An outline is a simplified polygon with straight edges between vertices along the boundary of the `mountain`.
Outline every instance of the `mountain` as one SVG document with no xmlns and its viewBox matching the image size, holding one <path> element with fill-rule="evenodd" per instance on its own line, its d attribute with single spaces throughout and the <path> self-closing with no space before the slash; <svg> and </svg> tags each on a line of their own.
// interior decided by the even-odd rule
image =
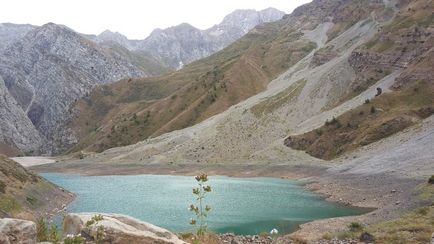
<svg viewBox="0 0 434 244">
<path fill-rule="evenodd" d="M 90 38 L 99 43 L 110 42 L 114 42 L 128 49 L 128 50 L 132 50 L 136 49 L 136 47 L 139 41 L 137 40 L 130 40 L 125 36 L 118 32 L 112 32 L 109 30 L 105 30 L 105 31 L 96 36 Z"/>
<path fill-rule="evenodd" d="M 375 209 L 363 215 L 342 217 L 302 224 L 297 232 L 290 235 L 287 241 L 322 242 L 333 242 L 335 237 L 382 243 L 429 243 L 432 235 L 434 132 L 434 6 L 432 0 L 315 0 L 298 8 L 291 14 L 276 22 L 258 26 L 238 41 L 217 53 L 188 65 L 176 72 L 157 78 L 124 80 L 95 89 L 89 96 L 75 103 L 70 130 L 79 133 L 79 144 L 72 150 L 103 151 L 99 153 L 83 153 L 81 159 L 72 159 L 38 168 L 42 170 L 91 174 L 191 174 L 201 172 L 249 177 L 259 176 L 300 177 L 310 182 L 308 188 L 342 204 Z"/>
<path fill-rule="evenodd" d="M 24 25 L 8 23 L 0 23 L 0 50 L 4 49 L 5 48 L 9 45 L 18 40 L 22 38 L 30 31 L 38 27 L 31 25 Z"/>
<path fill-rule="evenodd" d="M 425 158 L 433 157 L 429 142 L 417 145 L 416 140 L 432 141 L 433 76 L 432 64 L 433 36 L 433 5 L 427 0 L 388 2 L 369 0 L 358 1 L 352 0 L 343 1 L 327 0 L 313 2 L 296 9 L 292 14 L 277 22 L 258 27 L 235 43 L 208 58 L 195 62 L 176 72 L 159 80 L 145 79 L 118 82 L 95 90 L 86 101 L 78 101 L 76 108 L 78 113 L 72 123 L 72 128 L 83 128 L 84 118 L 103 108 L 108 110 L 97 117 L 91 117 L 96 123 L 79 133 L 83 136 L 75 150 L 84 148 L 91 151 L 101 151 L 110 147 L 137 143 L 130 146 L 114 148 L 96 156 L 97 160 L 118 165 L 124 162 L 145 164 L 150 163 L 191 162 L 223 163 L 264 162 L 315 162 L 319 160 L 294 149 L 304 150 L 315 156 L 329 158 L 355 157 L 348 163 L 363 171 L 393 171 L 398 174 L 416 166 L 422 169 L 427 167 Z M 283 140 L 310 132 L 299 140 L 308 139 L 325 152 L 312 152 L 309 147 L 288 148 Z M 358 158 L 360 153 L 367 162 L 375 164 L 378 168 L 370 168 Z M 392 141 L 394 137 L 407 138 L 398 145 Z M 399 169 L 393 167 L 398 156 L 402 157 Z M 371 154 L 373 144 L 383 149 Z M 340 145 L 327 140 L 345 142 Z"/>
<path fill-rule="evenodd" d="M 154 30 L 143 42 L 140 42 L 137 48 L 145 51 L 151 54 L 152 56 L 174 68 L 179 68 L 194 61 L 208 56 L 222 49 L 241 37 L 256 26 L 263 23 L 275 21 L 281 19 L 285 13 L 276 9 L 270 8 L 261 11 L 249 10 L 237 10 L 225 17 L 221 23 L 206 30 L 200 30 L 188 24 L 183 24 L 162 30 L 158 29 Z"/>
<path fill-rule="evenodd" d="M 14 161 L 0 154 L 0 218 L 11 218 L 11 217 L 35 220 L 41 217 L 49 217 L 48 214 L 56 214 L 58 209 L 61 210 L 69 202 L 73 199 L 73 195 L 61 188 L 50 183 L 43 178 L 29 171 Z M 53 209 L 56 209 L 56 213 L 53 213 Z"/>
<path fill-rule="evenodd" d="M 0 75 L 5 84 L 1 86 L 5 104 L 10 104 L 0 118 L 0 123 L 8 125 L 11 129 L 6 129 L 2 134 L 4 142 L 23 151 L 33 151 L 44 144 L 44 151 L 50 151 L 48 143 L 53 140 L 59 140 L 68 141 L 68 135 L 60 135 L 53 133 L 67 115 L 69 107 L 75 100 L 90 92 L 95 85 L 107 83 L 127 77 L 142 77 L 147 75 L 145 72 L 124 57 L 113 52 L 109 51 L 86 39 L 77 33 L 66 27 L 50 23 L 41 27 L 31 30 L 22 38 L 8 46 L 0 55 Z M 29 125 L 29 118 L 33 125 Z M 58 136 L 65 137 L 53 139 Z M 28 119 L 23 118 L 24 114 Z"/>
<path fill-rule="evenodd" d="M 77 102 L 73 109 L 74 113 L 67 127 L 76 132 L 80 142 L 73 150 L 86 149 L 100 151 L 114 146 L 127 145 L 151 137 L 157 136 L 170 131 L 184 128 L 202 121 L 225 110 L 229 107 L 263 90 L 272 79 L 308 54 L 315 48 L 316 44 L 304 38 L 302 34 L 286 25 L 285 21 L 280 21 L 259 26 L 239 40 L 223 50 L 207 58 L 192 63 L 178 71 L 161 76 L 144 79 L 123 80 L 94 90 L 89 96 Z"/>
<path fill-rule="evenodd" d="M 205 30 L 201 30 L 185 23 L 165 29 L 155 29 L 145 40 L 129 40 L 121 34 L 107 30 L 97 36 L 89 37 L 97 42 L 114 42 L 132 51 L 141 51 L 148 54 L 153 58 L 171 68 L 179 68 L 194 61 L 208 56 L 222 49 L 241 37 L 256 26 L 260 24 L 275 21 L 281 19 L 285 13 L 273 8 L 269 8 L 261 11 L 249 10 L 237 10 L 225 17 L 221 23 Z"/>
<path fill-rule="evenodd" d="M 123 34 L 106 31 L 97 36 L 80 34 L 75 32 L 67 27 L 50 23 L 40 27 L 28 25 L 0 24 L 0 75 L 1 79 L 0 87 L 4 96 L 4 108 L 1 112 L 0 124 L 2 124 L 0 151 L 11 155 L 20 152 L 39 154 L 56 152 L 77 143 L 75 133 L 65 128 L 65 124 L 73 111 L 69 108 L 76 100 L 85 96 L 97 85 L 109 83 L 125 78 L 155 76 L 170 72 L 169 59 L 177 59 L 176 64 L 172 62 L 172 67 L 178 67 L 179 63 L 188 63 L 217 51 L 240 37 L 256 24 L 281 18 L 283 13 L 274 9 L 269 9 L 258 12 L 251 10 L 237 11 L 226 17 L 222 23 L 211 28 L 212 35 L 186 24 L 160 31 L 156 30 L 147 40 L 128 40 Z M 165 55 L 171 58 L 166 60 Z M 217 36 L 216 31 L 221 32 Z M 156 45 L 162 45 L 159 49 Z"/>
</svg>

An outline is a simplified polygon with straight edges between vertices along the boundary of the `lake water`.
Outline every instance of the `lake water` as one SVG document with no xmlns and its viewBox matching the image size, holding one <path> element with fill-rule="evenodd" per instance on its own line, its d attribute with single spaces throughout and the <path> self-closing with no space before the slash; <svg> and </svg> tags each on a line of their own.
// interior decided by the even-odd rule
<svg viewBox="0 0 434 244">
<path fill-rule="evenodd" d="M 302 182 L 271 178 L 232 178 L 220 176 L 211 176 L 208 183 L 214 188 L 205 201 L 213 208 L 207 220 L 209 228 L 213 231 L 219 233 L 232 232 L 238 234 L 256 234 L 276 228 L 281 233 L 288 233 L 295 230 L 299 224 L 313 220 L 340 216 L 355 215 L 365 213 L 367 209 L 344 207 L 324 200 L 319 196 L 303 189 Z M 42 173 L 41 175 L 51 181 L 77 194 L 76 200 L 67 207 L 69 212 L 101 212 L 126 214 L 147 222 L 163 227 L 175 232 L 193 231 L 193 227 L 188 223 L 193 214 L 187 207 L 196 200 L 192 194 L 192 188 L 196 183 L 193 177 L 179 176 L 144 175 L 128 176 L 85 176 L 51 173 Z"/>
</svg>

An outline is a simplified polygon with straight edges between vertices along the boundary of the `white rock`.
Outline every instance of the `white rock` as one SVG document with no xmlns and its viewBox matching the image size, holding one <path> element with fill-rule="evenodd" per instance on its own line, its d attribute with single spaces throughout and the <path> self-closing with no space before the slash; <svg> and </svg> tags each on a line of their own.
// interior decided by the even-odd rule
<svg viewBox="0 0 434 244">
<path fill-rule="evenodd" d="M 4 244 L 21 243 L 32 244 L 36 243 L 36 226 L 34 222 L 24 220 L 7 218 L 3 218 L 5 219 L 0 219 L 0 243 Z"/>
<path fill-rule="evenodd" d="M 82 236 L 91 235 L 95 233 L 98 226 L 104 226 L 105 238 L 113 243 L 140 243 L 144 244 L 159 243 L 164 243 L 183 244 L 185 243 L 174 234 L 167 230 L 125 215 L 113 214 L 101 214 L 104 219 L 95 224 L 90 227 L 85 226 L 87 221 L 91 220 L 92 217 L 100 213 L 72 213 L 65 216 L 64 221 L 64 235 L 75 235 L 82 234 Z"/>
</svg>

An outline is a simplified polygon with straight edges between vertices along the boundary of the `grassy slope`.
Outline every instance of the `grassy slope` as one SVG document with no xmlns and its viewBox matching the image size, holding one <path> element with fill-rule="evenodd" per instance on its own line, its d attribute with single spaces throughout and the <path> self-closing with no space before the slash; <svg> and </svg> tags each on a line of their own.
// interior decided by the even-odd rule
<svg viewBox="0 0 434 244">
<path fill-rule="evenodd" d="M 434 112 L 434 88 L 425 82 L 419 82 L 405 89 L 390 93 L 384 94 L 334 119 L 330 118 L 329 122 L 322 127 L 313 131 L 297 136 L 292 136 L 286 139 L 285 144 L 297 150 L 304 150 L 312 156 L 329 160 L 361 146 L 367 145 L 398 132 L 433 114 Z"/>
<path fill-rule="evenodd" d="M 272 79 L 309 53 L 316 45 L 311 42 L 301 39 L 303 35 L 286 26 L 284 22 L 269 23 L 257 28 L 240 40 L 222 51 L 205 59 L 191 64 L 181 70 L 158 77 L 134 80 L 126 80 L 97 89 L 88 97 L 78 102 L 75 108 L 78 113 L 71 125 L 77 130 L 82 139 L 79 144 L 74 150 L 86 148 L 90 150 L 100 151 L 115 146 L 127 145 L 144 139 L 150 136 L 156 136 L 166 132 L 190 126 L 223 111 L 229 107 L 263 90 Z"/>
<path fill-rule="evenodd" d="M 366 0 L 361 1 L 351 0 L 343 2 L 331 0 L 311 3 L 301 7 L 282 20 L 257 27 L 238 41 L 221 51 L 207 58 L 195 62 L 176 72 L 153 78 L 121 81 L 115 84 L 98 88 L 85 99 L 78 101 L 74 109 L 75 116 L 69 125 L 78 133 L 81 142 L 69 151 L 83 150 L 100 151 L 116 146 L 128 145 L 144 139 L 193 125 L 225 110 L 229 107 L 265 89 L 267 84 L 302 58 L 315 48 L 315 44 L 304 39 L 300 29 L 309 30 L 333 16 L 337 25 L 346 26 L 333 31 L 338 35 L 351 25 L 343 23 L 356 22 L 367 17 L 372 11 L 383 8 L 381 4 L 373 4 Z"/>
<path fill-rule="evenodd" d="M 341 239 L 351 238 L 358 239 L 362 233 L 366 232 L 375 237 L 375 243 L 386 243 L 403 244 L 410 243 L 421 244 L 430 243 L 432 234 L 434 231 L 434 206 L 432 205 L 434 202 L 434 185 L 425 183 L 419 186 L 416 190 L 417 194 L 415 197 L 425 206 L 402 214 L 399 218 L 366 226 L 360 223 L 356 223 L 357 228 L 349 226 L 348 230 L 336 233 L 332 235 L 328 234 L 324 235 L 329 238 L 334 237 Z"/>
<path fill-rule="evenodd" d="M 434 41 L 429 29 L 434 26 L 434 19 L 432 14 L 433 6 L 427 9 L 426 0 L 412 1 L 408 6 L 404 5 L 395 20 L 387 26 L 371 41 L 358 51 L 385 57 L 393 57 L 393 60 L 407 61 L 411 63 L 398 78 L 393 86 L 393 92 L 382 95 L 342 115 L 334 120 L 330 118 L 329 122 L 319 129 L 300 135 L 288 137 L 285 141 L 286 145 L 299 150 L 304 150 L 313 156 L 329 160 L 361 146 L 369 144 L 389 136 L 406 128 L 434 113 L 434 79 L 434 69 L 434 51 L 428 51 L 434 47 Z M 367 70 L 382 65 L 374 63 L 366 63 Z"/>
<path fill-rule="evenodd" d="M 66 203 L 72 199 L 71 195 L 55 186 L 44 179 L 30 172 L 14 161 L 0 154 L 0 216 L 9 216 L 34 220 L 38 217 L 43 216 L 47 212 L 51 212 L 55 207 L 60 208 L 63 203 Z"/>
</svg>

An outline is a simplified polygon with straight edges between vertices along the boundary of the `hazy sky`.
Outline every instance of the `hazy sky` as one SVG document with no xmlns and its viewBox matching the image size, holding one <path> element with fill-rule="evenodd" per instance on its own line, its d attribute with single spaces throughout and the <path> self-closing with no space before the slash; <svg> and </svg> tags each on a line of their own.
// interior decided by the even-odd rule
<svg viewBox="0 0 434 244">
<path fill-rule="evenodd" d="M 165 28 L 185 22 L 202 29 L 208 28 L 220 22 L 225 15 L 236 9 L 254 9 L 259 10 L 269 7 L 274 7 L 289 13 L 298 6 L 312 0 L 192 0 L 78 0 L 1 0 L 0 23 L 8 22 L 22 24 L 26 23 L 40 25 L 50 22 L 65 25 L 79 32 L 87 34 L 98 34 L 107 29 L 120 32 L 131 39 L 144 39 L 154 28 Z"/>
</svg>

